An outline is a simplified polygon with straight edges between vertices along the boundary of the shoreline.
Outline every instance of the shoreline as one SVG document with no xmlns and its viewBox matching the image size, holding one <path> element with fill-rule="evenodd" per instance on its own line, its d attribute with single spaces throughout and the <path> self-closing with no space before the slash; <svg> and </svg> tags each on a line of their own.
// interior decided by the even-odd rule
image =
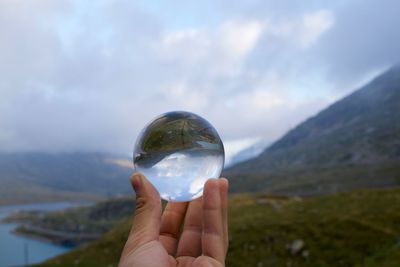
<svg viewBox="0 0 400 267">
<path fill-rule="evenodd" d="M 47 238 L 43 236 L 38 235 L 29 233 L 26 233 L 22 231 L 18 231 L 17 228 L 19 227 L 17 227 L 10 231 L 10 233 L 13 234 L 13 235 L 21 237 L 35 240 L 56 245 L 59 245 L 64 247 L 73 248 L 71 247 L 65 246 L 55 242 L 51 239 Z"/>
<path fill-rule="evenodd" d="M 86 243 L 99 239 L 103 234 L 83 234 L 71 233 L 46 229 L 38 228 L 25 225 L 17 225 L 17 227 L 12 230 L 11 233 L 18 236 L 25 237 L 41 241 L 58 245 L 65 247 L 72 248 L 78 247 Z"/>
<path fill-rule="evenodd" d="M 5 205 L 0 205 L 0 224 L 13 226 L 9 232 L 13 235 L 21 237 L 24 237 L 50 244 L 61 246 L 67 248 L 73 248 L 96 239 L 102 235 L 93 235 L 77 234 L 36 227 L 29 224 L 30 218 L 23 218 L 13 217 L 13 215 L 20 214 L 28 214 L 31 212 L 45 213 L 62 210 L 66 210 L 72 208 L 83 207 L 92 205 L 92 202 L 86 202 L 76 201 L 72 202 L 66 201 L 61 202 L 47 202 L 23 204 Z"/>
</svg>

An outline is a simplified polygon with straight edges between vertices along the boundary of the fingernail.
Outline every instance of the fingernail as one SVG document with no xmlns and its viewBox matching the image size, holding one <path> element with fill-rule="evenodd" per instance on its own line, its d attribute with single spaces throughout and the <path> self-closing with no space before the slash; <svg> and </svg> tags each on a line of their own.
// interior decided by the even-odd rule
<svg viewBox="0 0 400 267">
<path fill-rule="evenodd" d="M 141 187 L 142 183 L 142 179 L 140 174 L 134 174 L 132 181 L 132 185 L 135 191 L 136 191 Z"/>
</svg>

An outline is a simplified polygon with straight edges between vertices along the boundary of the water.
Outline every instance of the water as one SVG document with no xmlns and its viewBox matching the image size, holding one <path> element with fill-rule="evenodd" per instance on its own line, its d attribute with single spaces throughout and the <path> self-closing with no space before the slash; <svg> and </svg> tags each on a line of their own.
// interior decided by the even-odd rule
<svg viewBox="0 0 400 267">
<path fill-rule="evenodd" d="M 25 266 L 27 260 L 28 264 L 38 263 L 61 254 L 68 252 L 72 248 L 68 248 L 52 244 L 12 234 L 11 231 L 18 225 L 14 224 L 0 224 L 0 267 L 21 266 Z M 75 205 L 68 203 L 52 203 L 50 204 L 44 204 L 22 205 L 8 206 L 0 207 L 0 220 L 7 216 L 10 213 L 20 210 L 40 210 L 51 211 L 64 209 Z M 25 256 L 25 250 L 28 253 L 27 258 Z"/>
<path fill-rule="evenodd" d="M 136 171 L 143 173 L 152 183 L 159 192 L 162 198 L 169 201 L 189 201 L 199 197 L 203 194 L 204 183 L 210 178 L 219 178 L 224 164 L 224 148 L 221 140 L 217 132 L 211 124 L 196 114 L 180 111 L 182 112 L 169 112 L 158 117 L 151 122 L 143 129 L 137 140 L 134 155 L 134 163 Z"/>
</svg>

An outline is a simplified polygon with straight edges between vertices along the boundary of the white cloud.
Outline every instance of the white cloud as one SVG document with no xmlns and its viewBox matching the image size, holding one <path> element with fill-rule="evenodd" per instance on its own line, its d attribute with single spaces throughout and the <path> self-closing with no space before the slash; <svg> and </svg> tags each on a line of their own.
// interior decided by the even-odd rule
<svg viewBox="0 0 400 267">
<path fill-rule="evenodd" d="M 163 101 L 167 101 L 167 102 L 171 103 L 180 109 L 187 110 L 203 110 L 208 106 L 210 98 L 206 90 L 200 90 L 195 88 L 191 88 L 186 84 L 181 81 L 180 82 L 176 82 L 165 87 L 161 91 L 163 97 Z"/>
<path fill-rule="evenodd" d="M 249 95 L 242 97 L 246 100 L 247 97 L 252 106 L 258 110 L 267 110 L 272 109 L 272 108 L 281 106 L 285 103 L 287 98 L 284 98 L 276 94 L 268 92 L 269 91 L 259 90 L 253 90 L 255 91 L 251 91 Z"/>
<path fill-rule="evenodd" d="M 238 75 L 246 58 L 256 46 L 258 41 L 262 34 L 263 28 L 263 23 L 253 20 L 242 20 L 238 21 L 230 20 L 222 23 L 214 29 L 199 29 L 191 28 L 183 30 L 172 31 L 165 34 L 156 42 L 152 46 L 159 58 L 184 69 L 181 71 L 187 71 L 187 67 L 193 68 L 201 65 L 205 70 L 201 74 L 210 75 L 224 75 L 233 76 Z"/>
<path fill-rule="evenodd" d="M 161 37 L 161 41 L 155 42 L 153 46 L 156 53 L 163 59 L 175 61 L 174 60 L 189 62 L 191 64 L 198 63 L 208 55 L 211 45 L 208 34 L 198 29 L 187 29 L 185 30 L 181 30 L 168 33 Z"/>
<path fill-rule="evenodd" d="M 309 14 L 304 15 L 302 19 L 302 28 L 299 32 L 299 36 L 300 42 L 303 47 L 308 47 L 316 43 L 316 42 L 321 35 L 328 30 L 334 25 L 334 17 L 331 11 L 325 10 L 319 10 L 319 11 Z"/>
<path fill-rule="evenodd" d="M 231 109 L 238 105 L 246 107 L 248 114 L 264 114 L 264 113 L 280 107 L 286 103 L 289 97 L 289 88 L 283 77 L 271 71 L 268 71 L 254 78 L 253 82 L 249 84 L 249 88 L 227 98 L 226 103 Z"/>
<path fill-rule="evenodd" d="M 264 27 L 262 23 L 258 21 L 229 21 L 222 24 L 219 29 L 217 33 L 218 37 L 218 42 L 222 53 L 233 60 L 241 60 L 247 56 L 254 48 L 262 33 Z"/>
<path fill-rule="evenodd" d="M 303 15 L 287 19 L 280 20 L 274 21 L 269 21 L 266 28 L 267 33 L 272 36 L 276 38 L 285 40 L 289 45 L 293 45 L 298 46 L 303 49 L 309 48 L 316 43 L 319 38 L 327 31 L 334 26 L 334 15 L 331 11 L 327 10 L 318 10 L 313 12 L 304 14 Z"/>
</svg>

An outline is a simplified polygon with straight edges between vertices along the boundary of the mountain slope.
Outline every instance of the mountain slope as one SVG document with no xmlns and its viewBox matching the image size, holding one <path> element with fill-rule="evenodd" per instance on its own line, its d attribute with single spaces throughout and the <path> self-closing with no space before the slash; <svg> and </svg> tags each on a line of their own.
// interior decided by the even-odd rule
<svg viewBox="0 0 400 267">
<path fill-rule="evenodd" d="M 85 199 L 90 199 L 120 194 L 131 193 L 131 189 L 128 180 L 129 176 L 132 171 L 128 166 L 122 166 L 116 157 L 104 154 L 96 153 L 62 153 L 58 154 L 36 153 L 2 153 L 0 156 L 0 204 L 5 204 L 35 202 L 64 200 Z"/>
<path fill-rule="evenodd" d="M 400 120 L 400 66 L 396 66 L 378 77 L 367 85 L 341 100 L 299 125 L 269 147 L 258 157 L 234 166 L 226 171 L 225 175 L 231 178 L 232 191 L 270 191 L 288 193 L 303 193 L 308 194 L 332 192 L 351 189 L 357 187 L 386 186 L 400 185 Z"/>
<path fill-rule="evenodd" d="M 270 142 L 266 140 L 261 139 L 255 143 L 237 152 L 232 155 L 228 156 L 225 154 L 225 163 L 224 168 L 228 168 L 237 164 L 248 160 L 256 157 L 263 152 Z M 225 143 L 225 150 L 227 145 Z M 226 153 L 227 151 L 224 152 Z"/>
</svg>

